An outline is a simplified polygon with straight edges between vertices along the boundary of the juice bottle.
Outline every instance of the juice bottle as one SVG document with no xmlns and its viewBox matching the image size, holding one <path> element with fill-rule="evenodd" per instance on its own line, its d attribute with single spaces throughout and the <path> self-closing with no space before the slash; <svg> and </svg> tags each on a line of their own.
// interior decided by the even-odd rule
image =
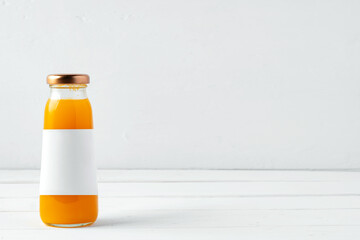
<svg viewBox="0 0 360 240">
<path fill-rule="evenodd" d="M 42 220 L 46 225 L 56 227 L 79 227 L 91 225 L 97 219 L 98 211 L 98 201 L 96 175 L 96 167 L 92 152 L 93 148 L 92 135 L 93 128 L 92 111 L 91 106 L 86 93 L 86 88 L 89 81 L 89 76 L 84 74 L 71 75 L 67 74 L 60 74 L 56 75 L 48 75 L 47 82 L 50 86 L 50 95 L 45 108 L 42 152 L 40 186 L 40 216 Z"/>
</svg>

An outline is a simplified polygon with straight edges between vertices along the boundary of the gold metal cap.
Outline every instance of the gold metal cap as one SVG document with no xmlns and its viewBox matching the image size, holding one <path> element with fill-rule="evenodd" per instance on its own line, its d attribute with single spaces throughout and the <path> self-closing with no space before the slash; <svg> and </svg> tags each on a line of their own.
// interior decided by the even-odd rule
<svg viewBox="0 0 360 240">
<path fill-rule="evenodd" d="M 85 74 L 52 74 L 47 76 L 47 83 L 51 85 L 58 84 L 89 84 L 90 80 L 89 75 Z"/>
</svg>

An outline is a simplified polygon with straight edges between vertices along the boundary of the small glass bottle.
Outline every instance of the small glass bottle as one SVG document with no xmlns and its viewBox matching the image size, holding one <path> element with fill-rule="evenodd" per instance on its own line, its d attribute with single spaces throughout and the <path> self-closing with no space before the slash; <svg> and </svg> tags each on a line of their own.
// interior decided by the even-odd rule
<svg viewBox="0 0 360 240">
<path fill-rule="evenodd" d="M 40 185 L 40 216 L 42 220 L 46 225 L 56 227 L 80 227 L 90 225 L 96 221 L 98 213 L 98 198 L 96 176 L 96 167 L 93 155 L 93 141 L 92 136 L 93 128 L 92 109 L 86 93 L 86 88 L 89 81 L 89 76 L 84 74 L 59 74 L 47 76 L 47 82 L 50 86 L 50 95 L 45 108 L 43 138 Z"/>
</svg>

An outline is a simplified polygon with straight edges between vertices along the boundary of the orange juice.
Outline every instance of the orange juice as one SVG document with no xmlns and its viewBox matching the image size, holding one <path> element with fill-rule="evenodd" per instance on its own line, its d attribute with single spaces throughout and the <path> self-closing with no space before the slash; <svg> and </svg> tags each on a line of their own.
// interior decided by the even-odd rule
<svg viewBox="0 0 360 240">
<path fill-rule="evenodd" d="M 57 227 L 78 227 L 90 225 L 97 219 L 98 211 L 98 202 L 96 178 L 96 169 L 92 155 L 92 141 L 91 141 L 93 125 L 91 105 L 86 95 L 86 85 L 82 83 L 88 83 L 88 75 L 49 75 L 48 79 L 51 89 L 51 94 L 45 108 L 44 121 L 43 144 L 43 150 L 41 168 L 40 191 L 40 215 L 43 222 L 47 225 Z"/>
</svg>

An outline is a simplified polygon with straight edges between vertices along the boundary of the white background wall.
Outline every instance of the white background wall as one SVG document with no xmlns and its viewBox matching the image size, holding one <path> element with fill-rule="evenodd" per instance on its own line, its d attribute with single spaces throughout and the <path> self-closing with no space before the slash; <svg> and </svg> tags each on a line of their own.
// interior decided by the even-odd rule
<svg viewBox="0 0 360 240">
<path fill-rule="evenodd" d="M 43 0 L 0 0 L 0 168 L 38 168 L 40 164 L 41 136 L 44 107 L 49 91 L 45 81 L 47 73 L 89 73 L 91 78 L 89 93 L 93 105 L 95 121 L 98 165 L 102 168 L 178 168 L 335 169 L 353 169 L 360 167 L 360 1 L 340 0 L 305 0 L 299 1 L 271 0 L 226 1 L 220 0 L 168 1 L 162 0 L 84 1 L 74 0 L 53 1 Z"/>
</svg>

